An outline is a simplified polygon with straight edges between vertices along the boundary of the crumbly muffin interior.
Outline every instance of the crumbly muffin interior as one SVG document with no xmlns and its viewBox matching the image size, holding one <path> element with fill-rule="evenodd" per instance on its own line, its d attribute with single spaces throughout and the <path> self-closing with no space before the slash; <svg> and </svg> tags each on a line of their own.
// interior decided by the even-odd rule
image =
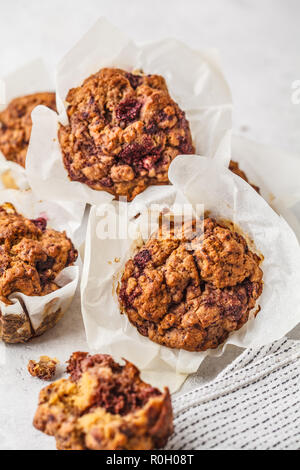
<svg viewBox="0 0 300 470">
<path fill-rule="evenodd" d="M 77 382 L 81 380 L 84 374 L 88 371 L 90 377 L 94 377 L 97 385 L 90 397 L 91 400 L 88 407 L 89 412 L 98 407 L 104 408 L 108 413 L 124 416 L 144 407 L 150 398 L 161 395 L 160 391 L 141 381 L 138 370 L 128 362 L 123 367 L 117 363 L 108 355 L 98 355 L 90 356 L 86 353 L 74 353 L 70 358 L 67 370 L 70 374 L 70 378 L 73 382 Z"/>
<path fill-rule="evenodd" d="M 56 358 L 51 358 L 47 356 L 41 356 L 39 361 L 30 360 L 27 365 L 27 369 L 31 376 L 39 378 L 39 379 L 47 381 L 47 380 L 51 380 L 54 376 L 56 372 L 56 367 L 59 362 Z"/>
</svg>

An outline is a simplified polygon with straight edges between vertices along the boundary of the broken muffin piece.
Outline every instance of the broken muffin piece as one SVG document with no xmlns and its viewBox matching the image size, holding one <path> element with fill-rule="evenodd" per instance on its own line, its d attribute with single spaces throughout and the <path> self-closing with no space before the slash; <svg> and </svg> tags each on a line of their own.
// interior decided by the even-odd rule
<svg viewBox="0 0 300 470">
<path fill-rule="evenodd" d="M 250 312 L 254 308 L 263 288 L 262 271 L 259 267 L 262 259 L 249 249 L 245 238 L 232 229 L 211 218 L 205 218 L 202 225 L 195 219 L 182 223 L 167 225 L 163 223 L 133 258 L 126 263 L 118 295 L 122 313 L 126 314 L 139 333 L 158 343 L 169 347 L 191 351 L 202 351 L 216 347 L 225 341 L 230 333 L 241 328 L 248 320 Z"/>
<path fill-rule="evenodd" d="M 117 68 L 104 68 L 95 74 L 87 78 L 81 86 L 70 90 L 67 96 L 69 124 L 65 126 L 60 125 L 59 138 L 65 167 L 71 180 L 84 183 L 96 190 L 105 190 L 117 197 L 124 196 L 130 201 L 150 185 L 168 184 L 168 166 L 178 154 L 193 154 L 194 150 L 189 124 L 184 113 L 170 96 L 164 77 L 157 75 L 133 74 Z"/>
<path fill-rule="evenodd" d="M 40 393 L 38 408 L 35 415 L 33 424 L 38 430 L 55 437 L 58 450 L 147 450 L 164 447 L 173 430 L 173 421 L 171 399 L 167 388 L 162 392 L 141 380 L 139 370 L 126 360 L 124 367 L 115 362 L 111 356 L 99 354 L 93 356 L 83 352 L 74 352 L 70 359 L 67 371 L 71 376 L 67 379 L 61 379 L 42 389 Z"/>
<path fill-rule="evenodd" d="M 57 358 L 51 358 L 47 356 L 40 356 L 40 360 L 37 362 L 33 360 L 30 360 L 27 367 L 28 371 L 29 372 L 31 376 L 39 378 L 39 379 L 47 381 L 52 379 L 55 375 L 56 371 L 56 367 L 59 362 Z"/>
<path fill-rule="evenodd" d="M 10 102 L 6 109 L 0 113 L 0 151 L 2 152 L 6 159 L 14 162 L 24 167 L 31 133 L 32 125 L 31 114 L 34 108 L 39 105 L 44 105 L 56 111 L 56 100 L 55 93 L 47 92 L 42 92 L 16 98 Z"/>
<path fill-rule="evenodd" d="M 231 171 L 242 178 L 245 181 L 252 186 L 255 191 L 259 193 L 260 193 L 260 188 L 252 183 L 250 183 L 248 178 L 243 170 L 240 169 L 238 162 L 231 160 L 229 166 L 230 171 Z"/>
</svg>

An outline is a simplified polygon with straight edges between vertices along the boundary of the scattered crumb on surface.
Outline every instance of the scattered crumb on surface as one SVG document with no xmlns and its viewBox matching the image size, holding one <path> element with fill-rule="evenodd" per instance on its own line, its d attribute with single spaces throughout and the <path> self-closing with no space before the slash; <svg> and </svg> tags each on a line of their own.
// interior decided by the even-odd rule
<svg viewBox="0 0 300 470">
<path fill-rule="evenodd" d="M 57 363 L 58 364 L 59 364 L 59 360 L 55 358 L 51 358 L 47 356 L 40 356 L 40 358 L 39 362 L 33 361 L 35 360 L 30 360 L 27 367 L 29 373 L 33 376 L 46 381 L 50 380 L 55 376 Z"/>
</svg>

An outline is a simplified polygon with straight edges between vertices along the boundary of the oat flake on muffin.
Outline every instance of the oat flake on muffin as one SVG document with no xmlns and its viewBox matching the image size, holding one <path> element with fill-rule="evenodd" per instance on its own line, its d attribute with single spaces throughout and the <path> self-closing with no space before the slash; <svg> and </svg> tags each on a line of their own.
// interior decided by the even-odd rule
<svg viewBox="0 0 300 470">
<path fill-rule="evenodd" d="M 48 381 L 52 380 L 55 375 L 56 371 L 57 364 L 59 363 L 58 359 L 54 358 L 50 358 L 49 356 L 40 356 L 39 361 L 30 360 L 28 363 L 27 368 L 28 371 L 32 377 L 36 377 L 42 380 Z"/>
</svg>

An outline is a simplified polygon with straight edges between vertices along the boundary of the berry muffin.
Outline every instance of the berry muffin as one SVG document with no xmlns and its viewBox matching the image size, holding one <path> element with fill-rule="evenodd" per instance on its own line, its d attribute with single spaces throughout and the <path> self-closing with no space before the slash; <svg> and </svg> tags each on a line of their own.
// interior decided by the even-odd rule
<svg viewBox="0 0 300 470">
<path fill-rule="evenodd" d="M 135 256 L 126 263 L 118 295 L 122 313 L 126 313 L 130 321 L 140 333 L 155 342 L 168 347 L 193 351 L 202 351 L 216 347 L 225 341 L 230 333 L 241 328 L 248 320 L 250 311 L 254 308 L 263 288 L 262 272 L 260 268 L 261 258 L 250 250 L 244 237 L 233 230 L 211 218 L 205 218 L 203 224 L 195 219 L 184 223 L 162 223 L 159 229 L 138 252 Z"/>
<path fill-rule="evenodd" d="M 41 390 L 38 408 L 35 415 L 33 424 L 38 430 L 55 437 L 58 450 L 148 450 L 164 447 L 173 430 L 172 406 L 169 392 L 166 388 L 163 393 L 144 382 L 140 378 L 139 370 L 132 364 L 126 361 L 124 366 L 119 365 L 110 356 L 99 354 L 92 356 L 82 352 L 76 352 L 71 356 L 67 370 L 71 376 L 67 379 L 61 379 Z"/>
<path fill-rule="evenodd" d="M 96 190 L 105 190 L 117 197 L 124 196 L 130 201 L 149 186 L 168 183 L 168 169 L 172 160 L 179 154 L 194 154 L 194 150 L 189 124 L 184 113 L 170 96 L 164 78 L 158 75 L 133 74 L 116 68 L 104 68 L 84 81 L 80 87 L 70 90 L 66 98 L 69 124 L 65 126 L 60 125 L 59 138 L 65 167 L 71 180 L 84 183 Z"/>
<path fill-rule="evenodd" d="M 36 106 L 40 105 L 44 105 L 56 111 L 56 101 L 55 94 L 50 92 L 45 92 L 43 93 L 37 93 L 17 98 L 11 101 L 5 110 L 0 113 L 0 150 L 6 159 L 25 167 L 25 161 L 31 133 L 32 126 L 31 113 Z"/>
<path fill-rule="evenodd" d="M 13 304 L 8 297 L 14 293 L 20 293 L 30 296 L 43 296 L 60 288 L 55 282 L 56 276 L 67 266 L 73 265 L 77 258 L 77 252 L 65 232 L 61 232 L 51 229 L 47 229 L 47 221 L 43 218 L 30 220 L 18 213 L 11 204 L 7 203 L 0 206 L 0 300 L 7 305 Z M 21 326 L 23 319 L 13 315 L 7 315 L 3 316 L 0 311 L 0 337 L 7 342 L 18 342 L 14 335 Z M 29 339 L 33 334 L 29 327 L 25 340 Z M 45 328 L 53 326 L 44 324 Z"/>
</svg>

